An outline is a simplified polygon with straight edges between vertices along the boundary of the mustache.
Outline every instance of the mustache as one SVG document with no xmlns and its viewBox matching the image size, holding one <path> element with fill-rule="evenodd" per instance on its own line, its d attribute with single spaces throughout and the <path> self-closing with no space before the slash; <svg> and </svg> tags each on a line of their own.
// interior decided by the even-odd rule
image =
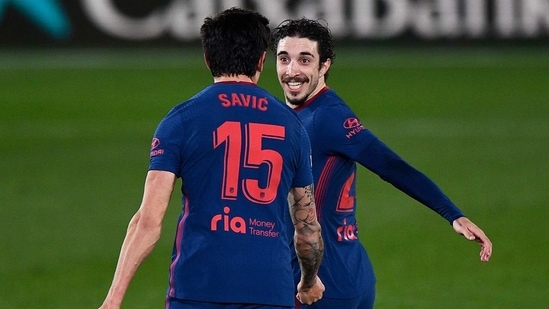
<svg viewBox="0 0 549 309">
<path fill-rule="evenodd" d="M 307 77 L 303 76 L 304 77 L 299 76 L 295 76 L 293 77 L 289 76 L 285 76 L 280 80 L 284 83 L 295 82 L 304 83 L 309 82 L 309 79 Z"/>
</svg>

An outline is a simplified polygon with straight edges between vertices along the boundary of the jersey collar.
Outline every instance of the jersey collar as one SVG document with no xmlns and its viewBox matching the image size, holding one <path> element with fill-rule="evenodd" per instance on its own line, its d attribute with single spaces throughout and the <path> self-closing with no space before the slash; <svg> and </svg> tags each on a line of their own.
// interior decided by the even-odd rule
<svg viewBox="0 0 549 309">
<path fill-rule="evenodd" d="M 330 89 L 328 86 L 324 86 L 319 92 L 312 97 L 306 100 L 303 104 L 298 106 L 294 108 L 295 111 L 299 111 L 304 109 L 308 107 L 314 100 L 322 94 Z"/>
</svg>

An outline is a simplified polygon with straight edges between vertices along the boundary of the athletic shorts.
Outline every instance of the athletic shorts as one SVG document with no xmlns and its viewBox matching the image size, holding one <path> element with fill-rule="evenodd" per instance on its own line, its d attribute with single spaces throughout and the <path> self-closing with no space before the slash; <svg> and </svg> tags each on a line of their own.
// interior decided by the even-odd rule
<svg viewBox="0 0 549 309">
<path fill-rule="evenodd" d="M 221 303 L 217 303 L 194 301 L 185 300 L 169 297 L 166 301 L 166 309 L 294 309 L 293 305 L 289 307 L 274 306 L 253 304 L 237 304 Z"/>
<path fill-rule="evenodd" d="M 320 300 L 316 302 L 311 305 L 305 305 L 296 300 L 296 309 L 335 309 L 333 308 L 342 309 L 373 309 L 375 298 L 375 286 L 374 286 L 361 295 L 355 298 L 347 299 L 342 299 L 326 298 L 324 297 Z"/>
</svg>

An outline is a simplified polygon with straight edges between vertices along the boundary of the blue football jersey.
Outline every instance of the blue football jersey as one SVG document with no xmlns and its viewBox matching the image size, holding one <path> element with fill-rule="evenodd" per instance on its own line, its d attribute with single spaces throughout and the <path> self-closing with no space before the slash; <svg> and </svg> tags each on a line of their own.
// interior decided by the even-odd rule
<svg viewBox="0 0 549 309">
<path fill-rule="evenodd" d="M 293 236 L 287 198 L 290 187 L 303 187 L 313 183 L 308 136 L 295 112 L 263 89 L 252 83 L 223 82 L 213 84 L 185 102 L 174 107 L 160 123 L 154 135 L 149 169 L 169 171 L 182 179 L 182 211 L 179 218 L 169 274 L 169 296 L 183 299 L 213 302 L 270 304 L 280 306 L 293 306 L 295 289 L 291 265 L 292 249 L 289 245 Z"/>
<path fill-rule="evenodd" d="M 351 298 L 358 297 L 375 284 L 375 275 L 369 258 L 358 237 L 358 226 L 356 216 L 356 180 L 357 162 L 362 165 L 407 194 L 426 205 L 451 222 L 462 215 L 460 211 L 438 188 L 430 179 L 409 165 L 386 146 L 373 134 L 363 126 L 358 117 L 333 90 L 325 87 L 316 95 L 295 109 L 309 134 L 312 150 L 313 174 L 315 189 L 315 199 L 319 221 L 321 225 L 325 248 L 325 253 L 318 273 L 326 288 L 324 296 L 331 298 Z M 296 281 L 299 272 L 295 258 Z"/>
<path fill-rule="evenodd" d="M 352 157 L 348 156 L 348 152 L 355 152 L 374 139 L 373 135 L 366 133 L 354 114 L 332 91 L 325 87 L 321 92 L 301 106 L 295 109 L 303 123 L 308 133 L 312 147 L 313 175 L 315 182 L 315 200 L 317 208 L 317 215 L 321 225 L 325 249 L 324 257 L 318 274 L 326 288 L 323 296 L 333 298 L 346 298 L 355 297 L 363 293 L 367 288 L 375 283 L 374 273 L 370 261 L 364 248 L 358 240 L 358 228 L 356 220 L 356 164 Z"/>
</svg>

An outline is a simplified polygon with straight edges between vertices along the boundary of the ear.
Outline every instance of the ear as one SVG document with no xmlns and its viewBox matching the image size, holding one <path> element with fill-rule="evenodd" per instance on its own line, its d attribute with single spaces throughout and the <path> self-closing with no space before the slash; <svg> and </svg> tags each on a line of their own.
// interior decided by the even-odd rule
<svg viewBox="0 0 549 309">
<path fill-rule="evenodd" d="M 264 67 L 264 65 L 266 58 L 266 51 L 264 51 L 257 65 L 257 70 L 258 72 L 262 72 Z"/>
<path fill-rule="evenodd" d="M 326 61 L 320 64 L 320 75 L 322 75 L 323 76 L 329 69 L 331 65 L 331 60 L 329 57 Z"/>
<path fill-rule="evenodd" d="M 208 59 L 207 59 L 205 54 L 203 54 L 203 58 L 206 65 L 209 70 L 210 68 L 210 67 Z"/>
</svg>

